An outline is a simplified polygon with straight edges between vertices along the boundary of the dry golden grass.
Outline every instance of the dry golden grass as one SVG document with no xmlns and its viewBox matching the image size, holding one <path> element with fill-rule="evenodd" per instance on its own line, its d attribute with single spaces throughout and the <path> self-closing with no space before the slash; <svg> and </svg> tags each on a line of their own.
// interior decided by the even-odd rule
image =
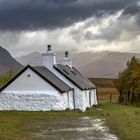
<svg viewBox="0 0 140 140">
<path fill-rule="evenodd" d="M 110 87 L 108 88 L 112 87 L 115 87 L 115 83 L 114 83 L 116 79 L 100 78 L 89 78 L 90 81 L 94 83 L 97 87 Z"/>
<path fill-rule="evenodd" d="M 115 87 L 115 79 L 99 78 L 89 78 L 89 80 L 95 84 L 97 88 L 98 98 L 99 102 L 110 102 L 110 96 L 112 96 L 112 102 L 118 102 L 119 93 Z"/>
<path fill-rule="evenodd" d="M 99 102 L 110 102 L 110 96 L 112 96 L 111 101 L 114 102 L 118 102 L 119 93 L 116 88 L 112 88 L 106 87 L 108 88 L 104 87 L 97 87 L 98 98 Z"/>
</svg>

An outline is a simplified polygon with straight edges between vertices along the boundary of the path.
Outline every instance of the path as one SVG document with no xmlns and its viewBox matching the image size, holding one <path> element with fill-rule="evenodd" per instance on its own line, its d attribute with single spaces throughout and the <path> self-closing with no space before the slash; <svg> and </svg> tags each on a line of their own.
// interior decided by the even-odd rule
<svg viewBox="0 0 140 140">
<path fill-rule="evenodd" d="M 89 117 L 82 117 L 78 118 L 64 118 L 61 120 L 58 119 L 57 121 L 51 122 L 51 124 L 47 130 L 45 128 L 39 132 L 34 133 L 33 135 L 35 139 L 44 140 L 48 139 L 49 140 L 118 140 L 118 138 L 114 135 L 110 133 L 109 134 L 109 130 L 104 124 L 104 119 L 97 119 Z"/>
</svg>

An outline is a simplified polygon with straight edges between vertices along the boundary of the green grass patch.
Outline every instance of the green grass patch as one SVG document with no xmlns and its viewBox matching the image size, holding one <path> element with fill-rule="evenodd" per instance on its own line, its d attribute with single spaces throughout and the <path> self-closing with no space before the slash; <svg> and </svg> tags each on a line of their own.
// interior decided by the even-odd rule
<svg viewBox="0 0 140 140">
<path fill-rule="evenodd" d="M 106 125 L 110 128 L 111 132 L 116 134 L 118 135 L 120 139 L 125 140 L 139 140 L 140 138 L 140 108 L 129 106 L 127 106 L 123 105 L 106 103 L 100 106 L 100 108 L 104 110 L 100 110 L 92 111 L 94 110 L 89 110 L 89 115 L 94 115 L 98 117 L 102 117 L 106 119 Z"/>
<path fill-rule="evenodd" d="M 26 112 L 6 111 L 1 111 L 0 114 L 0 139 L 5 140 L 29 140 L 36 139 L 33 137 L 33 133 L 41 131 L 45 129 L 46 130 L 51 131 L 51 127 L 52 128 L 56 127 L 57 128 L 61 127 L 61 120 L 63 119 L 67 120 L 67 118 L 77 118 L 83 116 L 90 116 L 98 118 L 105 118 L 106 120 L 106 125 L 109 126 L 110 130 L 114 133 L 118 135 L 122 140 L 139 140 L 140 138 L 140 108 L 133 107 L 129 106 L 120 105 L 116 104 L 105 103 L 97 107 L 93 108 L 83 113 L 78 111 L 74 111 L 54 112 Z"/>
</svg>

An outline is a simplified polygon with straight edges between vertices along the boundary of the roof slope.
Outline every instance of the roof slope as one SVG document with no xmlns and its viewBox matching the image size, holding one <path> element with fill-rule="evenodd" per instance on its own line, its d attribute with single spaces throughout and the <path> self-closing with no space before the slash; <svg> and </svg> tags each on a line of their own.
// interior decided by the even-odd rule
<svg viewBox="0 0 140 140">
<path fill-rule="evenodd" d="M 5 85 L 0 89 L 0 92 L 3 90 L 15 80 L 26 70 L 29 68 L 30 69 L 33 71 L 43 79 L 50 84 L 60 92 L 62 93 L 67 92 L 73 89 L 65 83 L 50 71 L 46 68 L 42 66 L 36 67 L 32 67 L 29 65 L 28 65 L 22 70 L 13 78 Z"/>
<path fill-rule="evenodd" d="M 96 88 L 94 84 L 93 84 L 85 77 L 74 67 L 70 68 L 69 66 L 60 64 L 58 64 L 53 67 L 62 74 L 69 80 L 79 88 L 82 90 L 92 89 Z"/>
<path fill-rule="evenodd" d="M 62 91 L 60 92 L 67 92 L 71 90 L 72 90 L 72 88 L 60 79 L 58 77 L 45 67 L 43 66 L 35 66 L 37 67 L 33 67 L 34 69 L 44 77 L 58 88 Z"/>
<path fill-rule="evenodd" d="M 74 67 L 72 68 L 74 72 L 78 75 L 79 75 L 79 79 L 80 78 L 85 82 L 91 87 L 96 88 L 96 86 L 89 80 L 83 75 Z"/>
</svg>

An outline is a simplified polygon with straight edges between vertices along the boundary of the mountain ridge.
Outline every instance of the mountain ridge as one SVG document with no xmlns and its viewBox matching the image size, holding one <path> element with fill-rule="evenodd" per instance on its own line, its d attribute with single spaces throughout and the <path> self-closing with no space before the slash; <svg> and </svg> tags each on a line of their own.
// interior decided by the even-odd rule
<svg viewBox="0 0 140 140">
<path fill-rule="evenodd" d="M 136 57 L 140 58 L 140 53 L 134 53 L 116 52 L 105 51 L 103 52 L 75 52 L 72 54 L 71 55 L 73 65 L 77 67 L 81 73 L 82 73 L 87 77 L 106 78 L 117 78 L 119 72 L 123 71 L 126 67 L 126 65 L 127 61 L 131 59 L 132 56 L 136 56 Z M 42 65 L 42 62 L 43 60 L 40 52 L 35 52 L 36 55 L 34 55 L 34 51 L 33 53 L 17 58 L 15 58 L 17 61 L 24 65 L 30 64 L 33 65 Z M 61 63 L 61 59 L 59 59 L 64 57 L 64 52 L 56 52 L 56 56 L 58 59 L 58 63 Z"/>
<path fill-rule="evenodd" d="M 5 74 L 9 71 L 18 71 L 23 68 L 23 65 L 22 65 L 14 59 L 8 51 L 1 46 L 0 47 L 0 76 L 1 76 Z"/>
</svg>

